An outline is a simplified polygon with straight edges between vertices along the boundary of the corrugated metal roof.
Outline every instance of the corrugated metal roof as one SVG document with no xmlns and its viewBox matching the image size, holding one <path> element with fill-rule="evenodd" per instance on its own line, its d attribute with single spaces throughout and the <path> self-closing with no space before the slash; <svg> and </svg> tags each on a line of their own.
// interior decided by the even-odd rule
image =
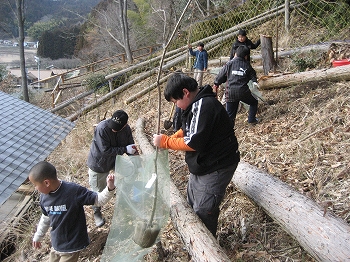
<svg viewBox="0 0 350 262">
<path fill-rule="evenodd" d="M 74 123 L 24 101 L 7 94 L 0 91 L 0 119 L 1 123 L 0 128 L 0 205 L 2 205 L 19 187 L 27 178 L 30 168 L 39 161 L 45 160 L 47 157 L 58 145 L 74 127 Z"/>
</svg>

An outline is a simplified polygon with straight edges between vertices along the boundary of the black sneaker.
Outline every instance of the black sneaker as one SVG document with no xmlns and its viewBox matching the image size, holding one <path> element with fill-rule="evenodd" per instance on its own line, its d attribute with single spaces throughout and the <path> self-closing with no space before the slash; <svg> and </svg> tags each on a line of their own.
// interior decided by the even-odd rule
<svg viewBox="0 0 350 262">
<path fill-rule="evenodd" d="M 256 118 L 255 117 L 254 121 L 248 121 L 249 124 L 254 125 L 258 124 L 259 122 L 260 121 Z"/>
</svg>

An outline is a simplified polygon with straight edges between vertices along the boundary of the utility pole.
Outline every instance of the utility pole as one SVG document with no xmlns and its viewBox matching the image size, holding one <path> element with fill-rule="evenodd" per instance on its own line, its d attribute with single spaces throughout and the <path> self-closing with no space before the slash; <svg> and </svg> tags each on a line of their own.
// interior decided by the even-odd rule
<svg viewBox="0 0 350 262">
<path fill-rule="evenodd" d="M 38 86 L 40 89 L 40 81 L 39 83 L 40 79 L 40 58 L 38 56 L 34 56 L 35 60 L 36 63 L 37 61 L 38 73 Z"/>
<path fill-rule="evenodd" d="M 27 77 L 25 65 L 24 43 L 24 33 L 25 13 L 25 0 L 16 0 L 16 6 L 17 10 L 16 14 L 18 22 L 19 36 L 19 41 L 18 39 L 19 44 L 20 58 L 20 64 L 22 80 L 21 86 L 23 94 L 23 97 L 24 101 L 29 102 L 29 95 L 27 81 Z"/>
</svg>

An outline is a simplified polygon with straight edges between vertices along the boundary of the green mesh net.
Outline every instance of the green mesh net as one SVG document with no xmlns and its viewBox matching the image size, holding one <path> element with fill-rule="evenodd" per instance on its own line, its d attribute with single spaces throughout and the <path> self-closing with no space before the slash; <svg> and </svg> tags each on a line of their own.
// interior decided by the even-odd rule
<svg viewBox="0 0 350 262">
<path fill-rule="evenodd" d="M 160 231 L 167 221 L 169 217 L 169 183 L 170 179 L 168 166 L 168 150 L 163 150 L 149 155 L 127 156 L 128 155 L 117 156 L 115 168 L 117 191 L 115 207 L 110 230 L 101 260 L 102 261 L 143 261 L 143 256 L 149 252 L 149 248 L 156 242 Z"/>
</svg>

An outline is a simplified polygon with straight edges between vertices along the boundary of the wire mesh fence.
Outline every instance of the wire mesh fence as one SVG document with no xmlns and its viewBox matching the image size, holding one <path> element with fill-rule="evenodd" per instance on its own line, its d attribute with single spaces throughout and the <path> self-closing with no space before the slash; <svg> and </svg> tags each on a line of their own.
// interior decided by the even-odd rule
<svg viewBox="0 0 350 262">
<path fill-rule="evenodd" d="M 248 38 L 255 42 L 259 39 L 261 35 L 271 37 L 278 70 L 292 72 L 299 71 L 320 66 L 330 66 L 330 59 L 335 59 L 336 51 L 333 57 L 327 57 L 328 47 L 332 42 L 343 42 L 348 43 L 350 30 L 350 12 L 349 3 L 345 1 L 291 0 L 270 1 L 266 0 L 252 0 L 248 1 L 235 1 L 235 7 L 230 10 L 225 9 L 226 1 L 212 1 L 208 10 L 198 1 L 193 1 L 184 12 L 183 19 L 178 21 L 178 27 L 174 36 L 170 41 L 165 54 L 162 70 L 163 83 L 172 71 L 180 69 L 190 74 L 194 60 L 188 53 L 188 43 L 195 47 L 198 42 L 204 42 L 210 60 L 208 73 L 210 73 L 210 67 L 220 67 L 229 60 L 231 47 L 237 37 L 238 29 L 246 29 Z M 153 52 L 148 57 L 136 55 L 132 66 L 122 62 L 118 64 L 106 62 L 102 70 L 94 73 L 92 69 L 88 76 L 77 78 L 76 81 L 70 80 L 70 83 L 77 82 L 82 92 L 89 92 L 85 89 L 98 91 L 100 99 L 84 98 L 84 103 L 75 98 L 75 103 L 70 103 L 71 110 L 67 109 L 57 111 L 67 117 L 74 112 L 74 118 L 101 103 L 113 98 L 118 93 L 141 82 L 144 89 L 137 94 L 138 98 L 157 86 L 157 75 L 163 50 L 158 47 L 158 52 Z M 65 88 L 64 92 L 68 93 L 65 98 L 57 99 L 56 106 L 76 96 L 72 88 Z M 259 47 L 251 51 L 252 59 L 260 56 L 261 49 Z M 188 1 L 179 1 L 177 7 L 181 13 Z M 311 46 L 311 53 L 300 55 L 302 48 Z M 278 59 L 287 51 L 288 62 Z M 252 67 L 261 65 L 261 63 L 255 62 Z M 137 99 L 131 97 L 129 103 Z M 209 81 L 204 84 L 213 84 Z"/>
</svg>

